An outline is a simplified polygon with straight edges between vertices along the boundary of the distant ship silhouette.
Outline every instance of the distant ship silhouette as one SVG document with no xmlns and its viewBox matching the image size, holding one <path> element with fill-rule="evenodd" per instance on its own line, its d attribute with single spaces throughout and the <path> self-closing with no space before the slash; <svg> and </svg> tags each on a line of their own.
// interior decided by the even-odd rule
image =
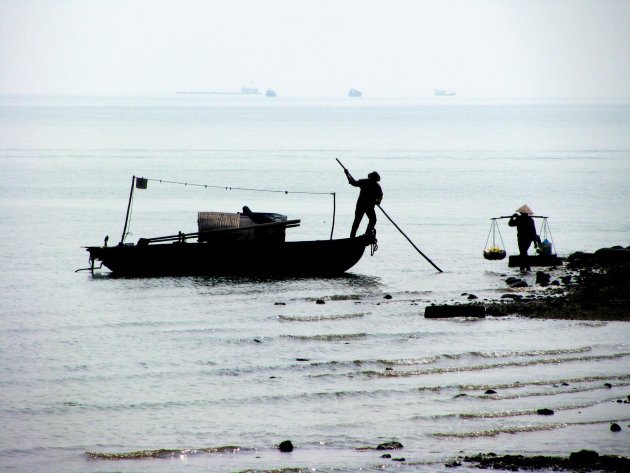
<svg viewBox="0 0 630 473">
<path fill-rule="evenodd" d="M 452 96 L 456 95 L 456 92 L 452 90 L 446 89 L 434 89 L 434 95 L 437 96 Z"/>
</svg>

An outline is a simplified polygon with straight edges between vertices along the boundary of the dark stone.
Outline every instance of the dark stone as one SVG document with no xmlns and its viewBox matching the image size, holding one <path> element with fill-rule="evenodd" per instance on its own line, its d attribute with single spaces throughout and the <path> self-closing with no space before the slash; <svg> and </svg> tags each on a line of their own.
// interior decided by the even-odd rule
<svg viewBox="0 0 630 473">
<path fill-rule="evenodd" d="M 526 281 L 520 280 L 516 282 L 515 282 L 508 287 L 513 288 L 520 288 L 529 287 L 529 286 Z"/>
<path fill-rule="evenodd" d="M 379 450 L 386 450 L 403 449 L 403 445 L 399 442 L 393 441 L 391 442 L 387 442 L 379 444 L 376 449 Z"/>
<path fill-rule="evenodd" d="M 569 461 L 575 465 L 588 465 L 598 461 L 599 457 L 599 453 L 595 451 L 589 450 L 579 450 L 581 451 L 570 453 Z"/>
<path fill-rule="evenodd" d="M 386 294 L 384 297 L 384 299 L 392 299 L 392 296 L 390 294 Z"/>
<path fill-rule="evenodd" d="M 286 453 L 291 452 L 293 451 L 294 447 L 291 441 L 289 440 L 284 440 L 286 441 L 282 441 L 278 446 L 278 449 L 282 452 Z"/>
<path fill-rule="evenodd" d="M 486 390 L 484 394 L 489 395 L 495 394 L 497 393 L 496 391 L 492 389 L 487 389 L 489 390 Z"/>
<path fill-rule="evenodd" d="M 548 286 L 550 284 L 551 278 L 550 274 L 546 273 L 542 271 L 537 271 L 536 274 L 536 284 L 538 284 L 544 287 Z"/>
<path fill-rule="evenodd" d="M 544 416 L 554 415 L 554 411 L 550 409 L 546 408 L 541 408 L 543 409 L 538 409 L 537 412 L 538 415 L 546 415 Z"/>
<path fill-rule="evenodd" d="M 621 431 L 621 429 L 620 425 L 616 423 L 612 423 L 610 427 L 610 430 L 613 432 L 617 432 Z"/>
<path fill-rule="evenodd" d="M 387 459 L 391 458 L 391 454 L 387 453 L 382 455 L 381 454 L 381 458 L 387 458 Z"/>
<path fill-rule="evenodd" d="M 563 284 L 567 285 L 571 283 L 572 277 L 571 275 L 566 275 L 564 276 L 563 276 L 559 279 L 561 280 Z"/>
<path fill-rule="evenodd" d="M 460 461 L 454 460 L 453 461 L 445 463 L 445 467 L 449 468 L 453 468 L 462 466 L 462 464 Z"/>
<path fill-rule="evenodd" d="M 521 281 L 521 279 L 514 277 L 509 277 L 504 281 L 509 285 L 513 284 L 519 281 Z"/>
<path fill-rule="evenodd" d="M 286 305 L 286 303 L 282 302 L 277 302 L 273 305 Z"/>
<path fill-rule="evenodd" d="M 325 304 L 325 301 L 320 299 L 316 301 L 316 304 Z"/>
<path fill-rule="evenodd" d="M 610 389 L 612 388 L 612 384 L 610 383 L 604 383 L 604 386 Z"/>
<path fill-rule="evenodd" d="M 479 298 L 477 296 L 473 294 L 469 294 L 467 298 L 469 300 L 474 300 Z"/>
<path fill-rule="evenodd" d="M 254 339 L 254 342 L 258 343 L 262 343 L 262 341 L 258 339 Z"/>
<path fill-rule="evenodd" d="M 518 300 L 522 299 L 522 296 L 517 294 L 505 294 L 500 297 L 503 299 L 509 299 Z"/>
<path fill-rule="evenodd" d="M 404 457 L 400 457 L 398 458 L 392 458 L 392 461 L 403 462 L 407 461 L 406 460 Z"/>
<path fill-rule="evenodd" d="M 311 361 L 309 360 L 311 359 L 304 358 L 296 358 L 296 361 L 305 362 Z"/>
<path fill-rule="evenodd" d="M 460 305 L 457 304 L 453 305 L 436 305 L 426 306 L 424 316 L 426 318 L 439 318 L 462 317 L 485 317 L 485 307 L 481 305 L 471 304 L 467 305 L 463 304 Z"/>
</svg>

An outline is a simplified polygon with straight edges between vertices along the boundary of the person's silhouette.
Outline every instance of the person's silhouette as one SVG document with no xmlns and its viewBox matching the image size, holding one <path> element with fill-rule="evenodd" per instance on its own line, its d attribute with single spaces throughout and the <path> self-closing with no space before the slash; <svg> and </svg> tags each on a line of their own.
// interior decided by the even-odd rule
<svg viewBox="0 0 630 473">
<path fill-rule="evenodd" d="M 381 202 L 383 197 L 383 193 L 379 184 L 380 178 L 379 174 L 375 171 L 368 174 L 368 178 L 356 180 L 352 177 L 346 168 L 345 173 L 351 186 L 360 187 L 360 193 L 356 203 L 355 216 L 352 226 L 350 236 L 355 237 L 359 226 L 364 214 L 367 215 L 369 221 L 365 233 L 370 234 L 374 232 L 376 220 L 375 206 Z"/>
<path fill-rule="evenodd" d="M 517 228 L 517 238 L 520 256 L 520 267 L 521 271 L 531 271 L 527 253 L 532 241 L 536 247 L 542 243 L 537 233 L 534 221 L 532 217 L 533 211 L 525 204 L 515 211 L 518 213 L 513 214 L 509 220 L 508 225 Z"/>
</svg>

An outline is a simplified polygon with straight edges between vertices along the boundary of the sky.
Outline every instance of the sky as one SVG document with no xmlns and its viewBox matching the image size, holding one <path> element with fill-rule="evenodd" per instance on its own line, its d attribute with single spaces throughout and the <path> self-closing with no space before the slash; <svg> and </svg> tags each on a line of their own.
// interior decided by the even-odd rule
<svg viewBox="0 0 630 473">
<path fill-rule="evenodd" d="M 454 89 L 459 97 L 486 98 L 531 98 L 630 99 L 630 0 L 200 0 L 0 0 L 0 95 L 170 96 L 179 91 L 236 91 L 245 85 L 273 89 L 281 96 L 343 96 L 353 87 L 372 97 L 431 97 L 435 88 Z"/>
</svg>

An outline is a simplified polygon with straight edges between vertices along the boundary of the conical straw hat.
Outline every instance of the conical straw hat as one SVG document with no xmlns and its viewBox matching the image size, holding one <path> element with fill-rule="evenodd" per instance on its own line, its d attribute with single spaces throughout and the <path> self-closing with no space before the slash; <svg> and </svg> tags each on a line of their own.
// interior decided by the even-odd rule
<svg viewBox="0 0 630 473">
<path fill-rule="evenodd" d="M 531 209 L 527 204 L 524 204 L 516 210 L 516 212 L 523 213 L 531 215 L 534 213 Z"/>
</svg>

